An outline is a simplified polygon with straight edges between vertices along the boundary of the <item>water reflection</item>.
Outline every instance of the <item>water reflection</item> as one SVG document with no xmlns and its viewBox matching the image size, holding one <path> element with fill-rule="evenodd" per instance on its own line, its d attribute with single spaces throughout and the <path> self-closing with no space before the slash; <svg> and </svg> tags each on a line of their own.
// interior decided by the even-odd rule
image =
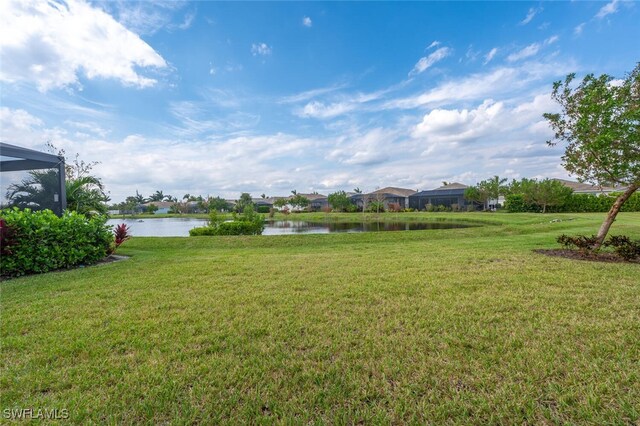
<svg viewBox="0 0 640 426">
<path fill-rule="evenodd" d="M 263 235 L 306 234 L 320 234 L 341 232 L 346 233 L 398 231 L 463 228 L 473 226 L 467 223 L 455 222 L 430 222 L 426 223 L 406 222 L 318 222 L 283 220 L 267 221 Z M 203 219 L 185 218 L 156 218 L 152 219 L 110 219 L 107 224 L 112 225 L 123 223 L 128 225 L 133 236 L 152 236 L 163 237 L 176 236 L 183 237 L 189 235 L 189 230 L 195 227 L 206 226 L 207 221 Z"/>
</svg>

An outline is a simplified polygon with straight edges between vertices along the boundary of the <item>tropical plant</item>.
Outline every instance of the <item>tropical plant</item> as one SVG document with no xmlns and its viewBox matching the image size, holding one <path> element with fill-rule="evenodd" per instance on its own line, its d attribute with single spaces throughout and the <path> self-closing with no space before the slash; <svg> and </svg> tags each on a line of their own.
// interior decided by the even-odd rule
<svg viewBox="0 0 640 426">
<path fill-rule="evenodd" d="M 115 247 L 114 251 L 123 243 L 127 240 L 131 238 L 131 236 L 129 233 L 129 227 L 124 223 L 117 225 L 114 229 L 115 243 Z"/>
<path fill-rule="evenodd" d="M 9 205 L 22 209 L 27 208 L 34 210 L 55 209 L 56 203 L 52 194 L 59 193 L 59 187 L 58 172 L 54 170 L 41 171 L 36 170 L 29 172 L 28 177 L 19 182 L 9 186 L 6 195 Z M 67 179 L 65 183 L 67 210 L 76 212 L 88 216 L 107 213 L 107 203 L 109 199 L 100 180 L 93 176 L 82 176 L 71 179 Z"/>
</svg>

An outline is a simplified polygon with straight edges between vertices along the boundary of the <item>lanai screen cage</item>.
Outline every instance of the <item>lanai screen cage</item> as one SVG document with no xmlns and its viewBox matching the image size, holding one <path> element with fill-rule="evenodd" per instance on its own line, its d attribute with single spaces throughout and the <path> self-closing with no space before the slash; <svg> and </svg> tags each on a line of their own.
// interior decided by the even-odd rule
<svg viewBox="0 0 640 426">
<path fill-rule="evenodd" d="M 33 210 L 39 210 L 50 209 L 59 216 L 66 208 L 65 172 L 64 158 L 59 156 L 12 145 L 0 141 L 0 186 L 1 208 L 10 207 L 29 208 Z"/>
</svg>

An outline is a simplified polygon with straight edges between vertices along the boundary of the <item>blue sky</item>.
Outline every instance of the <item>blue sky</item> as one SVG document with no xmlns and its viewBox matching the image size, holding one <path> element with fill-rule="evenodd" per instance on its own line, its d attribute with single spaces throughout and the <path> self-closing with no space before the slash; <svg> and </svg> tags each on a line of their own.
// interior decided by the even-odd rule
<svg viewBox="0 0 640 426">
<path fill-rule="evenodd" d="M 0 29 L 1 139 L 6 142 L 41 149 L 47 140 L 86 160 L 101 161 L 94 171 L 102 178 L 115 202 L 138 191 L 146 195 L 158 189 L 179 197 L 186 193 L 237 198 L 240 192 L 284 196 L 292 191 L 328 193 L 358 187 L 367 191 L 388 185 L 429 190 L 445 180 L 472 184 L 496 174 L 506 177 L 567 177 L 561 166 L 562 149 L 545 146 L 551 132 L 541 115 L 556 109 L 549 96 L 552 83 L 568 74 L 605 73 L 622 78 L 640 59 L 640 5 L 633 2 L 344 2 L 283 3 L 18 1 L 11 0 L 0 3 Z"/>
</svg>

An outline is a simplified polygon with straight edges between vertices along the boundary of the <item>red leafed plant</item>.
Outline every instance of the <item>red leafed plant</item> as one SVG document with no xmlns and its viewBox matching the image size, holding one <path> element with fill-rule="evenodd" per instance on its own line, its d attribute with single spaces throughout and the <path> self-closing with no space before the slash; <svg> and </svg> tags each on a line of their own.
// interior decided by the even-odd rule
<svg viewBox="0 0 640 426">
<path fill-rule="evenodd" d="M 115 247 L 118 248 L 125 241 L 132 237 L 129 233 L 129 227 L 125 224 L 123 223 L 116 226 L 114 230 L 115 238 Z"/>
</svg>

